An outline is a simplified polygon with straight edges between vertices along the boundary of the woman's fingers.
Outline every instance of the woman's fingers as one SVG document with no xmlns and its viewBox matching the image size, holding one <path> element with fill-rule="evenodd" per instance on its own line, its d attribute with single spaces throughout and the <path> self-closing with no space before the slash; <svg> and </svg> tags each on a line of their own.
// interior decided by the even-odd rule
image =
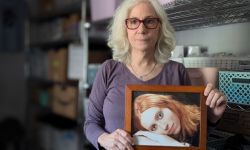
<svg viewBox="0 0 250 150">
<path fill-rule="evenodd" d="M 120 134 L 119 139 L 119 140 L 125 147 L 125 149 L 129 150 L 133 150 L 132 145 L 133 145 L 133 141 L 131 136 L 125 131 L 120 129 L 117 130 L 118 134 Z"/>
<path fill-rule="evenodd" d="M 114 144 L 116 145 L 114 145 L 116 149 L 117 148 L 120 150 L 121 150 L 125 149 L 126 145 L 123 144 L 120 140 L 116 140 Z"/>
<path fill-rule="evenodd" d="M 114 149 L 118 148 L 120 150 L 133 150 L 131 136 L 125 131 L 121 129 L 117 129 L 117 130 L 112 133 L 112 134 L 114 138 L 113 147 Z"/>
<path fill-rule="evenodd" d="M 133 139 L 126 131 L 119 129 L 117 129 L 119 134 L 123 137 L 126 141 L 127 142 L 132 145 L 135 143 L 133 143 Z"/>
<path fill-rule="evenodd" d="M 133 149 L 131 144 L 123 137 L 120 137 L 119 141 L 123 144 L 122 145 L 120 148 L 121 149 L 132 150 Z"/>
<path fill-rule="evenodd" d="M 221 106 L 223 104 L 227 103 L 227 99 L 225 95 L 224 94 L 217 100 L 216 105 L 216 107 Z"/>
<path fill-rule="evenodd" d="M 217 89 L 213 87 L 214 86 L 210 83 L 208 83 L 205 89 L 204 94 L 206 97 L 207 95 L 206 104 L 206 105 L 210 107 L 211 108 L 215 108 L 213 107 L 219 106 L 220 103 L 226 99 L 225 95 Z"/>
<path fill-rule="evenodd" d="M 204 94 L 206 96 L 208 96 L 210 92 L 214 87 L 213 88 L 213 84 L 209 83 L 208 83 L 205 89 Z"/>
<path fill-rule="evenodd" d="M 220 106 L 220 105 L 222 102 L 226 102 L 226 97 L 223 93 L 216 89 L 213 89 L 209 94 L 206 101 L 206 105 L 210 107 L 210 108 L 214 108 Z"/>
<path fill-rule="evenodd" d="M 222 95 L 222 93 L 216 89 L 213 89 L 209 94 L 206 102 L 207 106 L 211 107 L 209 108 L 214 108 L 216 106 L 217 102 L 220 98 Z"/>
<path fill-rule="evenodd" d="M 220 119 L 222 115 L 225 110 L 227 102 L 227 99 L 225 95 L 221 92 L 218 89 L 214 88 L 212 84 L 207 84 L 206 89 L 205 87 L 204 95 L 207 96 L 206 103 L 206 105 L 210 108 L 210 112 L 212 117 L 210 117 L 210 121 L 214 122 L 218 121 L 219 117 Z"/>
<path fill-rule="evenodd" d="M 133 142 L 129 139 L 132 139 L 130 135 L 125 131 L 121 129 L 118 129 L 111 133 L 112 134 L 105 133 L 98 138 L 98 141 L 102 147 L 103 146 L 105 149 L 114 150 L 133 150 L 133 148 L 131 144 Z"/>
<path fill-rule="evenodd" d="M 212 100 L 214 95 L 215 95 L 215 91 L 214 90 L 210 90 L 208 96 L 207 94 L 206 105 L 209 106 L 210 106 Z"/>
</svg>

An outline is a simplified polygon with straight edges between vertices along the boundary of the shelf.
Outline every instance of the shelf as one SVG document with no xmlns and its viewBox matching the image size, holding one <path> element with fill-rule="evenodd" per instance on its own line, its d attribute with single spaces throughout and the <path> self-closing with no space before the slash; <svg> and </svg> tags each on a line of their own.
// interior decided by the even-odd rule
<svg viewBox="0 0 250 150">
<path fill-rule="evenodd" d="M 45 123 L 50 125 L 58 129 L 76 129 L 77 127 L 77 121 L 75 120 L 70 119 L 53 113 L 47 113 L 49 114 L 44 114 L 39 116 L 38 119 L 41 123 Z"/>
<path fill-rule="evenodd" d="M 28 80 L 28 82 L 32 85 L 38 85 L 46 87 L 51 86 L 56 84 L 64 86 L 73 86 L 77 87 L 78 85 L 78 81 L 76 80 L 70 80 L 63 82 L 54 81 L 46 79 L 39 78 L 35 77 L 30 77 Z"/>
<path fill-rule="evenodd" d="M 49 146 L 55 148 L 53 141 L 61 142 L 65 142 L 65 137 L 63 140 L 63 133 L 68 132 L 68 130 L 73 130 L 74 134 L 74 141 L 77 140 L 75 136 L 80 128 L 80 124 L 78 122 L 78 106 L 77 102 L 78 98 L 78 80 L 70 79 L 67 76 L 67 71 L 68 69 L 67 62 L 69 47 L 72 43 L 81 43 L 81 22 L 83 21 L 82 17 L 84 10 L 84 0 L 55 0 L 57 1 L 51 0 L 30 0 L 26 2 L 29 6 L 29 12 L 26 25 L 27 28 L 26 33 L 27 58 L 26 71 L 26 77 L 28 94 L 27 107 L 27 118 L 29 129 L 27 132 L 29 140 L 27 143 L 28 150 L 39 149 L 48 147 L 44 141 L 48 141 L 47 136 L 54 135 L 48 140 L 54 140 L 49 142 Z M 64 94 L 63 99 L 68 100 L 72 98 L 75 102 L 70 104 L 63 101 L 61 101 L 60 106 L 61 108 L 59 112 L 56 108 L 60 107 L 57 101 L 56 93 L 58 95 Z M 68 90 L 62 91 L 58 94 L 59 88 L 65 89 L 71 88 L 69 93 Z M 77 114 L 73 117 L 67 114 L 69 111 Z M 75 143 L 74 148 L 82 146 Z M 72 139 L 70 139 L 70 144 L 72 144 Z M 74 93 L 74 97 L 70 96 Z M 45 131 L 46 133 L 39 133 Z"/>
<path fill-rule="evenodd" d="M 172 24 L 176 31 L 192 29 L 197 28 L 215 26 L 235 23 L 250 22 L 250 1 L 248 0 L 207 0 L 176 0 L 176 2 L 169 5 L 165 5 L 166 11 L 168 15 L 170 23 Z"/>
<path fill-rule="evenodd" d="M 58 114 L 53 113 L 50 107 L 45 107 L 40 105 L 36 103 L 30 103 L 31 110 L 30 111 L 35 119 L 41 123 L 49 124 L 50 125 L 56 128 L 61 129 L 73 129 L 77 127 L 77 121 L 63 116 Z"/>
<path fill-rule="evenodd" d="M 50 11 L 42 12 L 40 12 L 36 14 L 30 16 L 30 21 L 36 22 L 40 22 L 54 19 L 60 17 L 66 16 L 74 13 L 81 13 L 81 1 L 79 1 L 63 7 L 61 8 L 56 8 Z"/>
<path fill-rule="evenodd" d="M 170 22 L 176 31 L 187 30 L 191 29 L 209 27 L 237 23 L 250 22 L 250 0 L 233 0 L 235 1 L 229 0 L 176 0 L 176 3 L 165 4 L 164 6 Z M 99 20 L 101 21 L 92 22 L 92 27 L 90 27 L 95 29 L 90 29 L 90 34 L 92 30 L 105 30 L 110 20 L 110 19 Z M 96 34 L 90 37 L 95 38 Z"/>
<path fill-rule="evenodd" d="M 73 37 L 71 38 L 67 38 L 55 39 L 57 40 L 53 39 L 49 40 L 50 39 L 46 39 L 46 41 L 44 41 L 34 42 L 30 43 L 30 47 L 35 48 L 33 47 L 48 48 L 52 48 L 52 47 L 54 48 L 59 47 L 68 46 L 69 43 L 76 42 L 80 42 L 80 37 Z"/>
</svg>

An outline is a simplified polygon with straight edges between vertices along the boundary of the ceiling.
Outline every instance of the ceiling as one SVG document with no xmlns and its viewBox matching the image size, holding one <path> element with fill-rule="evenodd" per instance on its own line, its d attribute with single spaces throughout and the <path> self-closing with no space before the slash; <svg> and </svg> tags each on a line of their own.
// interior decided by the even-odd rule
<svg viewBox="0 0 250 150">
<path fill-rule="evenodd" d="M 167 4 L 164 5 L 169 18 L 169 20 L 175 29 L 177 31 L 204 27 L 221 25 L 228 24 L 246 22 L 250 22 L 250 0 L 176 0 L 176 2 L 169 5 Z"/>
</svg>

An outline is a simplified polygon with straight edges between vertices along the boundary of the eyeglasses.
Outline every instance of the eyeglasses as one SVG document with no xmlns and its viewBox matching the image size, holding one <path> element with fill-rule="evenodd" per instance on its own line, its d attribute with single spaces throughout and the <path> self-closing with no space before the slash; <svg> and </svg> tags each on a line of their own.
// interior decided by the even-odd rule
<svg viewBox="0 0 250 150">
<path fill-rule="evenodd" d="M 147 18 L 143 20 L 140 20 L 136 18 L 129 18 L 125 20 L 126 25 L 128 29 L 133 30 L 137 29 L 140 25 L 142 22 L 144 26 L 148 29 L 153 29 L 157 28 L 158 24 L 159 24 L 160 20 L 159 18 Z"/>
</svg>

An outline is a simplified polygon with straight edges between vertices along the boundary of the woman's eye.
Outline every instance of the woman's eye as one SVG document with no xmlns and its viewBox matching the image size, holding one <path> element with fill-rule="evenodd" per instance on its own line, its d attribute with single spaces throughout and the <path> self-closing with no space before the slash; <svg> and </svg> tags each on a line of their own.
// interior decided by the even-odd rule
<svg viewBox="0 0 250 150">
<path fill-rule="evenodd" d="M 155 124 L 154 123 L 151 127 L 151 131 L 155 131 L 157 129 L 157 125 Z"/>
<path fill-rule="evenodd" d="M 135 19 L 131 19 L 130 22 L 130 24 L 137 24 L 138 21 Z"/>
<path fill-rule="evenodd" d="M 153 22 L 151 19 L 147 19 L 147 20 L 144 21 L 149 24 Z"/>
<path fill-rule="evenodd" d="M 155 22 L 155 19 L 150 18 L 145 20 L 146 24 L 155 24 L 156 20 Z"/>
<path fill-rule="evenodd" d="M 164 112 L 160 111 L 157 113 L 156 120 L 159 120 L 163 118 L 163 113 Z"/>
</svg>

